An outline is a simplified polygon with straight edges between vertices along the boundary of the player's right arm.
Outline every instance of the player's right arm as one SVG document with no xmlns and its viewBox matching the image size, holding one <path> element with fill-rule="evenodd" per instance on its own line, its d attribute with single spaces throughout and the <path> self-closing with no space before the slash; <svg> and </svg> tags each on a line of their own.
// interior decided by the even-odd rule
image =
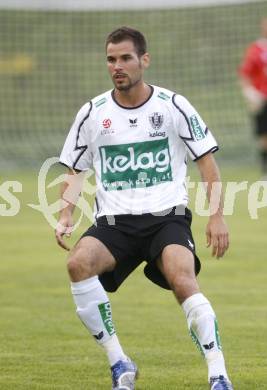
<svg viewBox="0 0 267 390">
<path fill-rule="evenodd" d="M 55 232 L 57 242 L 63 249 L 67 250 L 71 249 L 64 243 L 64 236 L 68 237 L 71 235 L 73 228 L 73 213 L 80 194 L 82 189 L 83 179 L 84 175 L 83 172 L 87 171 L 92 165 L 92 156 L 90 150 L 90 127 L 89 123 L 92 106 L 91 102 L 85 104 L 79 111 L 73 123 L 66 140 L 59 159 L 62 164 L 68 167 L 68 170 L 60 189 L 60 197 L 62 204 L 61 204 L 58 223 Z"/>
<path fill-rule="evenodd" d="M 64 236 L 70 237 L 73 229 L 73 214 L 79 195 L 81 192 L 82 186 L 81 173 L 77 173 L 73 170 L 69 168 L 65 176 L 65 179 L 61 185 L 60 190 L 60 195 L 61 205 L 60 209 L 58 222 L 57 226 L 55 230 L 55 235 L 57 242 L 59 246 L 66 250 L 70 250 L 69 246 L 67 246 L 64 240 Z"/>
</svg>

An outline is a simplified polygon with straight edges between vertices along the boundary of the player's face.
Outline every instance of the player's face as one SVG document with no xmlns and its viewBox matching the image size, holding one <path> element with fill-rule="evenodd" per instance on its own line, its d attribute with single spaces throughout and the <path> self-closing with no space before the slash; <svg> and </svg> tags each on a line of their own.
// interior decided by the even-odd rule
<svg viewBox="0 0 267 390">
<path fill-rule="evenodd" d="M 109 72 L 113 82 L 116 89 L 122 91 L 128 91 L 143 80 L 143 74 L 144 70 L 149 64 L 149 57 L 147 53 L 139 57 L 132 41 L 127 40 L 121 42 L 117 44 L 109 43 L 107 47 L 107 64 Z"/>
</svg>

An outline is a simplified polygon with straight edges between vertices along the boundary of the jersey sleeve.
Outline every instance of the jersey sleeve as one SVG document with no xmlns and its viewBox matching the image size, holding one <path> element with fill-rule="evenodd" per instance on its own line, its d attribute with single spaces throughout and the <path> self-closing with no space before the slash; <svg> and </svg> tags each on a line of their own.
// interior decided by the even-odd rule
<svg viewBox="0 0 267 390">
<path fill-rule="evenodd" d="M 173 95 L 173 103 L 177 111 L 175 115 L 176 120 L 176 124 L 178 135 L 184 143 L 188 153 L 191 159 L 195 161 L 210 152 L 214 152 L 218 150 L 218 145 L 215 139 L 210 131 L 204 122 L 201 117 L 195 109 L 189 102 L 187 99 L 180 95 Z"/>
<path fill-rule="evenodd" d="M 79 111 L 72 125 L 64 145 L 59 159 L 60 163 L 78 171 L 85 171 L 92 167 L 92 157 L 90 149 L 90 115 L 92 108 L 91 102 L 85 104 Z"/>
</svg>

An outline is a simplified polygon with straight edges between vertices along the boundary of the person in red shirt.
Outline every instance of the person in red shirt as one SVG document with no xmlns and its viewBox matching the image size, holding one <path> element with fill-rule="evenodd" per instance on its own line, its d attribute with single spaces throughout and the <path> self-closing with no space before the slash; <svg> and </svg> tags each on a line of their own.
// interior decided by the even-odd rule
<svg viewBox="0 0 267 390">
<path fill-rule="evenodd" d="M 256 41 L 251 43 L 246 50 L 243 60 L 239 68 L 239 73 L 242 91 L 247 103 L 255 125 L 255 132 L 259 140 L 259 150 L 261 158 L 263 174 L 267 176 L 267 17 L 264 17 L 261 21 L 261 37 Z"/>
</svg>

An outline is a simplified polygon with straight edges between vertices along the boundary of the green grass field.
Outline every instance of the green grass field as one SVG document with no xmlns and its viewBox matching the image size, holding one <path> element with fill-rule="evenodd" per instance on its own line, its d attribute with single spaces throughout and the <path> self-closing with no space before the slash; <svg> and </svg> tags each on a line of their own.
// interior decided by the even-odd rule
<svg viewBox="0 0 267 390">
<path fill-rule="evenodd" d="M 53 231 L 41 214 L 28 207 L 27 203 L 37 203 L 37 172 L 1 175 L 1 181 L 18 180 L 23 184 L 23 192 L 16 194 L 22 207 L 16 217 L 0 217 L 1 239 L 0 284 L 1 288 L 0 301 L 0 388 L 4 390 L 66 389 L 73 390 L 103 390 L 111 388 L 108 365 L 102 351 L 88 335 L 85 329 L 76 318 L 65 267 L 66 253 L 56 245 Z M 218 261 L 211 258 L 210 251 L 205 246 L 205 233 L 206 218 L 196 216 L 193 223 L 193 230 L 203 267 L 199 279 L 203 293 L 209 297 L 217 313 L 228 368 L 236 390 L 267 389 L 266 353 L 266 333 L 267 315 L 266 304 L 267 290 L 266 277 L 267 273 L 266 252 L 266 208 L 259 211 L 259 219 L 252 221 L 247 210 L 247 192 L 238 194 L 233 216 L 227 217 L 231 233 L 231 247 L 224 260 Z M 145 278 L 140 267 L 116 293 L 110 296 L 113 308 L 113 316 L 120 339 L 126 351 L 137 363 L 140 369 L 140 378 L 137 383 L 137 390 L 207 390 L 207 376 L 205 364 L 189 337 L 184 316 L 171 294 L 156 287 Z M 258 172 L 245 168 L 237 170 L 223 169 L 224 179 L 238 181 L 248 180 L 250 184 L 258 178 Z M 70 240 L 73 244 L 88 224 L 86 220 Z M 0 204 L 5 201 L 0 196 Z"/>
</svg>

